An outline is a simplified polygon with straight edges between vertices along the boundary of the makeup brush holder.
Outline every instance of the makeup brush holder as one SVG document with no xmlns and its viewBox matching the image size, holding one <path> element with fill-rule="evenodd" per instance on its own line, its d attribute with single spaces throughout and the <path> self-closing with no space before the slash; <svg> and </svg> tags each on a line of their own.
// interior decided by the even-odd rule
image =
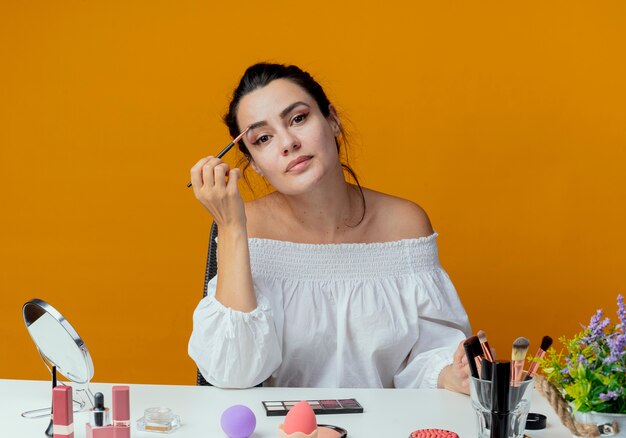
<svg viewBox="0 0 626 438">
<path fill-rule="evenodd" d="M 530 400 L 532 393 L 535 379 L 525 380 L 516 384 L 517 386 L 511 385 L 509 389 L 509 409 L 508 414 L 504 414 L 500 413 L 499 416 L 492 412 L 492 382 L 489 380 L 481 380 L 470 376 L 470 398 L 477 420 L 478 438 L 492 438 L 493 431 L 493 437 L 520 438 L 524 437 L 524 432 L 527 418 L 530 408 Z M 499 418 L 494 421 L 497 416 Z"/>
</svg>

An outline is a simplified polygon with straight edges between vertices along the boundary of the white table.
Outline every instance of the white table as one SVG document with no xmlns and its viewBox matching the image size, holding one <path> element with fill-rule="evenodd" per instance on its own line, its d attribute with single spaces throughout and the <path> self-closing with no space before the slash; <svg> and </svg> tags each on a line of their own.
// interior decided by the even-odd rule
<svg viewBox="0 0 626 438">
<path fill-rule="evenodd" d="M 310 399 L 355 398 L 364 406 L 364 414 L 317 415 L 318 422 L 336 425 L 347 429 L 349 438 L 407 437 L 414 430 L 424 428 L 440 428 L 457 432 L 461 438 L 476 438 L 476 424 L 469 397 L 443 390 L 278 388 L 255 388 L 243 390 L 227 390 L 211 387 L 151 385 L 130 384 L 132 432 L 132 438 L 157 438 L 164 435 L 147 432 L 141 432 L 136 429 L 136 420 L 140 418 L 147 407 L 162 406 L 171 408 L 182 417 L 183 426 L 169 436 L 173 438 L 221 438 L 226 436 L 220 428 L 220 418 L 223 411 L 232 404 L 244 404 L 251 408 L 257 417 L 257 427 L 252 438 L 276 438 L 278 425 L 284 421 L 284 417 L 267 417 L 260 402 L 266 400 L 291 400 Z M 50 419 L 23 419 L 20 414 L 25 411 L 49 406 L 51 394 L 50 383 L 45 381 L 0 380 L 0 436 L 8 438 L 36 437 L 45 438 L 44 431 Z M 530 412 L 538 412 L 548 416 L 548 427 L 542 431 L 527 431 L 531 437 L 570 438 L 571 434 L 563 427 L 546 401 L 538 394 L 534 392 Z M 85 437 L 85 424 L 89 418 L 86 412 L 75 413 L 75 438 Z M 105 395 L 106 405 L 110 406 L 112 384 L 92 383 L 91 388 L 94 393 L 99 391 Z"/>
</svg>

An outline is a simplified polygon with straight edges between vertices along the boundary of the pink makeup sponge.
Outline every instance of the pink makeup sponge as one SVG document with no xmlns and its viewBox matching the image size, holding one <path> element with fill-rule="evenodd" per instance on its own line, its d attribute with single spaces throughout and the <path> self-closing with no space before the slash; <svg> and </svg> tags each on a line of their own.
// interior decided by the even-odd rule
<svg viewBox="0 0 626 438">
<path fill-rule="evenodd" d="M 317 434 L 313 435 L 313 432 L 317 432 L 317 424 L 314 412 L 310 405 L 305 401 L 301 401 L 291 408 L 288 412 L 284 422 L 280 428 L 287 436 L 297 433 L 302 434 L 302 436 L 316 436 Z"/>
</svg>

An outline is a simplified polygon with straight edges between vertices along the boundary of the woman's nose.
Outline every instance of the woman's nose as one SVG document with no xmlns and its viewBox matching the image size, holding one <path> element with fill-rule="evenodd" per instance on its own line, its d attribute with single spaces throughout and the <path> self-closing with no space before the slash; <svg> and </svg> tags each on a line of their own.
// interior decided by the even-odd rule
<svg viewBox="0 0 626 438">
<path fill-rule="evenodd" d="M 284 141 L 284 145 L 282 151 L 283 155 L 288 155 L 292 150 L 296 150 L 300 148 L 300 143 L 298 139 L 294 136 L 292 135 L 287 135 Z"/>
</svg>

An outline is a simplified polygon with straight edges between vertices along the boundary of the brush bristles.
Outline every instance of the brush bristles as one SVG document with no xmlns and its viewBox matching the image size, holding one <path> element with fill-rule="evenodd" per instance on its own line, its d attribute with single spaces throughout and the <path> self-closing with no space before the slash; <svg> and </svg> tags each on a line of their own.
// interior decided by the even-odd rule
<svg viewBox="0 0 626 438">
<path fill-rule="evenodd" d="M 487 342 L 487 338 L 486 334 L 483 330 L 479 330 L 477 334 L 477 336 L 479 339 L 480 343 L 483 343 Z"/>
<path fill-rule="evenodd" d="M 549 349 L 553 342 L 553 339 L 549 336 L 544 336 L 542 340 L 541 347 L 540 347 L 543 351 L 547 351 Z"/>
<path fill-rule="evenodd" d="M 484 355 L 484 350 L 483 352 L 482 346 L 477 336 L 473 336 L 472 348 L 475 355 L 478 356 Z"/>
<path fill-rule="evenodd" d="M 233 143 L 236 143 L 241 140 L 242 137 L 249 131 L 250 127 L 249 125 L 248 127 L 239 134 L 233 141 Z"/>
<path fill-rule="evenodd" d="M 512 360 L 515 361 L 524 360 L 528 349 L 530 344 L 529 339 L 522 337 L 518 337 L 515 341 L 513 345 L 512 354 Z"/>
<path fill-rule="evenodd" d="M 473 338 L 477 338 L 475 336 L 471 336 L 464 341 L 463 345 L 467 347 L 471 347 L 474 341 L 473 342 Z"/>
<path fill-rule="evenodd" d="M 475 336 L 471 336 L 464 341 L 464 346 L 469 347 L 475 356 L 479 356 L 483 354 L 483 351 L 479 340 L 477 336 L 473 335 Z"/>
</svg>

